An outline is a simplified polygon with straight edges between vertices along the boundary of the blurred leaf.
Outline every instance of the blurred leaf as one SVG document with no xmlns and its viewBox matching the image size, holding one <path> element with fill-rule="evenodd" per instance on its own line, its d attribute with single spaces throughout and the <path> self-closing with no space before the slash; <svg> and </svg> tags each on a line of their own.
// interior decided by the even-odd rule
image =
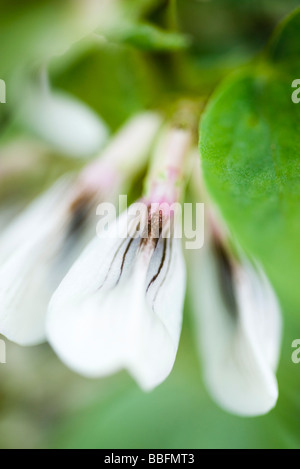
<svg viewBox="0 0 300 469">
<path fill-rule="evenodd" d="M 173 51 L 185 49 L 189 46 L 190 40 L 182 34 L 169 32 L 159 28 L 153 25 L 144 23 L 145 24 L 138 24 L 129 26 L 120 32 L 117 36 L 119 41 L 133 46 L 143 50 L 156 51 Z"/>
<path fill-rule="evenodd" d="M 298 8 L 295 12 L 286 19 L 277 29 L 273 37 L 267 50 L 267 57 L 277 66 L 284 68 L 286 72 L 290 73 L 291 75 L 296 74 L 295 79 L 300 77 L 296 75 L 300 73 L 300 63 L 299 59 L 300 55 L 300 9 Z"/>
</svg>

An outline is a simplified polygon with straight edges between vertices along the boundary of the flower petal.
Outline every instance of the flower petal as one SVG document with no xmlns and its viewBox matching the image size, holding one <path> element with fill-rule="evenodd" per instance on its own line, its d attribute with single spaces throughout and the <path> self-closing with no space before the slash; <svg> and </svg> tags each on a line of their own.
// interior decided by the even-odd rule
<svg viewBox="0 0 300 469">
<path fill-rule="evenodd" d="M 47 327 L 49 341 L 63 361 L 76 372 L 91 377 L 105 376 L 124 368 L 128 370 L 144 389 L 151 389 L 161 383 L 170 373 L 176 356 L 181 328 L 183 303 L 185 290 L 185 268 L 180 246 L 176 239 L 173 247 L 166 250 L 159 244 L 146 271 L 137 251 L 140 240 L 121 240 L 111 237 L 111 231 L 105 239 L 94 241 L 71 270 L 55 294 L 50 305 Z M 120 269 L 127 269 L 126 273 L 120 277 Z M 130 241 L 132 245 L 128 248 Z"/>
<path fill-rule="evenodd" d="M 14 219 L 1 234 L 0 239 L 0 266 L 24 243 L 32 241 L 45 225 L 50 216 L 55 212 L 58 205 L 66 196 L 68 192 L 72 187 L 74 180 L 71 176 L 62 178 L 47 191 L 30 204 L 21 214 Z"/>
<path fill-rule="evenodd" d="M 57 303 L 61 304 L 69 304 L 73 300 L 76 302 L 102 289 L 107 290 L 115 286 L 120 277 L 121 271 L 125 277 L 129 274 L 129 267 L 138 247 L 138 240 L 132 241 L 132 248 L 128 249 L 130 241 L 127 237 L 128 225 L 127 211 L 118 219 L 111 223 L 109 229 L 101 234 L 101 236 L 94 238 L 88 245 L 84 251 L 74 264 L 63 280 L 56 292 L 52 300 L 53 306 Z"/>
<path fill-rule="evenodd" d="M 0 333 L 9 339 L 21 345 L 34 345 L 45 341 L 45 315 L 50 298 L 54 289 L 49 275 L 50 269 L 49 265 L 51 258 L 52 251 L 48 240 L 46 258 L 45 255 L 45 247 L 46 239 L 33 245 L 29 245 L 25 248 L 18 250 L 6 264 L 0 269 Z"/>
<path fill-rule="evenodd" d="M 261 270 L 257 270 L 245 261 L 242 266 L 236 267 L 235 278 L 232 285 L 233 291 L 225 293 L 226 273 L 220 276 L 220 262 L 210 246 L 203 251 L 201 282 L 194 285 L 199 299 L 198 332 L 201 338 L 201 352 L 204 362 L 205 376 L 208 387 L 216 401 L 226 410 L 242 416 L 255 416 L 267 413 L 275 406 L 278 398 L 278 387 L 275 374 L 279 354 L 281 334 L 281 321 L 279 307 L 274 293 L 266 277 Z M 194 283 L 197 278 L 194 273 Z"/>
<path fill-rule="evenodd" d="M 90 156 L 99 151 L 106 141 L 108 136 L 108 131 L 106 126 L 100 118 L 90 109 L 85 105 L 73 97 L 61 92 L 60 93 L 41 90 L 33 90 L 22 113 L 21 117 L 27 125 L 38 135 L 50 144 L 54 146 L 57 150 L 74 157 L 83 157 Z"/>
<path fill-rule="evenodd" d="M 40 343 L 45 340 L 45 317 L 50 299 L 53 293 L 74 261 L 90 238 L 89 234 L 90 228 L 88 223 L 82 224 L 81 229 L 76 231 L 76 236 L 70 229 L 75 216 L 68 204 L 73 200 L 74 190 L 74 184 L 68 179 L 63 179 L 38 200 L 31 205 L 12 225 L 3 236 L 0 241 L 0 258 L 2 262 L 0 266 L 0 333 L 4 335 L 11 340 L 22 345 L 31 345 Z M 91 223 L 94 229 L 96 223 Z"/>
</svg>

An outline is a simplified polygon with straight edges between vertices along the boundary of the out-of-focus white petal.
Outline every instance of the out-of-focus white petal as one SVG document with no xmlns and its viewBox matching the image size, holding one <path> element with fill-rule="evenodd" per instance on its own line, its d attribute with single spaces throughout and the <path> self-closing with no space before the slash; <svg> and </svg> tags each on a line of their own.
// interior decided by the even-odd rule
<svg viewBox="0 0 300 469">
<path fill-rule="evenodd" d="M 98 115 L 81 102 L 73 97 L 61 92 L 54 92 L 37 88 L 29 93 L 29 97 L 26 101 L 26 105 L 21 114 L 21 118 L 30 129 L 41 138 L 61 152 L 74 157 L 84 157 L 91 156 L 100 150 L 107 141 L 108 133 L 107 127 Z"/>
<path fill-rule="evenodd" d="M 17 214 L 20 213 L 21 208 L 20 208 L 18 204 L 14 205 L 13 203 L 13 205 L 3 206 L 1 206 L 0 211 L 0 237 L 1 239 L 1 235 L 6 229 L 14 219 Z"/>
<path fill-rule="evenodd" d="M 56 211 L 56 208 L 67 195 L 75 180 L 71 177 L 66 177 L 61 179 L 48 190 L 32 203 L 18 216 L 14 219 L 0 235 L 0 267 L 20 246 L 32 241 L 40 231 L 49 221 L 50 216 L 52 220 L 53 215 Z"/>
<path fill-rule="evenodd" d="M 70 367 L 81 374 L 92 377 L 104 376 L 124 368 L 130 372 L 143 389 L 149 390 L 161 383 L 171 371 L 176 355 L 180 335 L 185 287 L 185 267 L 179 242 L 168 240 L 160 240 L 152 257 L 149 266 L 143 263 L 142 254 L 138 251 L 140 239 L 129 239 L 121 240 L 112 234 L 117 232 L 114 225 L 104 239 L 95 240 L 86 250 L 59 287 L 50 304 L 47 327 L 49 341 L 63 361 Z M 121 225 L 126 225 L 126 214 L 121 217 Z"/>
<path fill-rule="evenodd" d="M 50 266 L 54 247 L 51 243 L 51 239 L 41 239 L 36 241 L 34 245 L 30 244 L 16 252 L 4 266 L 0 270 L 0 332 L 9 339 L 21 345 L 34 345 L 45 341 L 45 315 L 52 291 L 54 290 L 57 283 L 52 285 L 52 279 L 49 278 Z M 47 243 L 48 250 L 45 250 L 45 243 Z"/>
<path fill-rule="evenodd" d="M 72 178 L 64 178 L 29 207 L 4 233 L 0 239 L 0 332 L 11 340 L 23 345 L 31 345 L 39 343 L 45 340 L 45 317 L 51 296 L 68 270 L 91 237 L 90 231 L 95 229 L 95 223 L 89 223 L 88 213 L 80 230 L 71 230 L 78 215 L 72 205 L 72 201 L 76 201 L 76 186 Z"/>
<path fill-rule="evenodd" d="M 134 171 L 135 173 L 144 168 L 146 157 L 148 157 L 156 135 L 161 127 L 162 121 L 161 116 L 154 112 L 146 111 L 140 113 L 129 119 L 111 143 L 106 149 L 102 157 L 111 162 L 118 169 L 126 174 L 130 174 Z"/>
<path fill-rule="evenodd" d="M 138 174 L 146 165 L 153 142 L 160 128 L 162 121 L 160 115 L 154 112 L 146 111 L 138 114 L 128 120 L 117 133 L 101 153 L 101 158 L 90 164 L 83 173 L 83 177 L 87 180 L 90 186 L 99 185 L 99 169 L 104 175 L 107 185 L 111 185 L 110 179 L 107 174 L 113 170 L 124 183 L 127 183 L 134 174 Z M 107 164 L 107 170 L 103 171 L 103 164 Z M 105 185 L 104 179 L 101 185 Z"/>
<path fill-rule="evenodd" d="M 198 333 L 201 339 L 201 354 L 203 358 L 205 378 L 210 392 L 217 402 L 226 410 L 242 416 L 254 416 L 266 414 L 275 406 L 278 398 L 278 387 L 275 373 L 277 368 L 281 337 L 281 319 L 279 306 L 274 292 L 264 273 L 259 269 L 255 268 L 246 261 L 239 265 L 226 265 L 227 260 L 220 259 L 210 246 L 205 248 L 199 261 L 202 265 L 196 267 L 193 276 L 194 290 L 196 295 L 198 326 Z M 199 267 L 202 273 L 199 279 Z"/>
</svg>

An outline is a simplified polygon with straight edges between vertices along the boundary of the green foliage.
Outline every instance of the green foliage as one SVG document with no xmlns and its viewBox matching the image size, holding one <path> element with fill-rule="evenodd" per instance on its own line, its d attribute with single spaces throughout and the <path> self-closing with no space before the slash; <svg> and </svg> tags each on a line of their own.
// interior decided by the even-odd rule
<svg viewBox="0 0 300 469">
<path fill-rule="evenodd" d="M 200 147 L 203 160 L 204 174 L 208 187 L 234 233 L 244 248 L 262 262 L 285 304 L 290 303 L 294 306 L 296 315 L 300 304 L 300 298 L 298 284 L 300 276 L 300 253 L 299 249 L 300 227 L 300 144 L 298 136 L 298 128 L 300 120 L 300 107 L 292 102 L 291 73 L 295 66 L 299 44 L 299 30 L 294 26 L 299 23 L 300 12 L 296 12 L 285 24 L 285 28 L 276 33 L 269 52 L 262 62 L 230 77 L 221 87 L 213 97 L 202 121 Z"/>
</svg>

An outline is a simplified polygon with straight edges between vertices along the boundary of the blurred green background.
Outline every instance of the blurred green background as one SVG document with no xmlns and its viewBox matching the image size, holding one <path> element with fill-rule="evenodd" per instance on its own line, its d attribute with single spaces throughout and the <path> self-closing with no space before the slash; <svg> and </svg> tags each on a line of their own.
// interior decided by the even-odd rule
<svg viewBox="0 0 300 469">
<path fill-rule="evenodd" d="M 0 4 L 0 77 L 8 83 L 7 105 L 0 105 L 0 215 L 0 229 L 18 211 L 66 170 L 80 168 L 85 162 L 63 157 L 35 137 L 18 119 L 18 111 L 24 100 L 26 87 L 40 68 L 47 66 L 53 88 L 67 91 L 85 102 L 106 121 L 112 133 L 134 112 L 147 108 L 168 111 L 177 99 L 187 97 L 205 103 L 216 86 L 229 72 L 251 61 L 262 51 L 276 25 L 300 3 L 295 0 L 112 0 L 113 10 L 108 6 L 110 2 L 91 0 L 28 1 L 2 0 Z M 294 311 L 285 310 L 285 331 L 279 375 L 280 398 L 277 408 L 267 416 L 253 419 L 238 418 L 225 413 L 213 403 L 204 388 L 193 329 L 191 296 L 188 290 L 183 332 L 177 361 L 173 372 L 165 383 L 149 394 L 142 393 L 125 372 L 104 380 L 90 381 L 76 376 L 62 365 L 47 345 L 28 349 L 7 343 L 7 365 L 0 365 L 0 448 L 171 448 L 298 448 L 300 444 L 300 367 L 291 362 L 291 342 L 300 336 L 300 327 Z M 90 14 L 98 3 L 104 5 L 97 15 Z M 22 171 L 17 169 L 22 158 Z"/>
</svg>

